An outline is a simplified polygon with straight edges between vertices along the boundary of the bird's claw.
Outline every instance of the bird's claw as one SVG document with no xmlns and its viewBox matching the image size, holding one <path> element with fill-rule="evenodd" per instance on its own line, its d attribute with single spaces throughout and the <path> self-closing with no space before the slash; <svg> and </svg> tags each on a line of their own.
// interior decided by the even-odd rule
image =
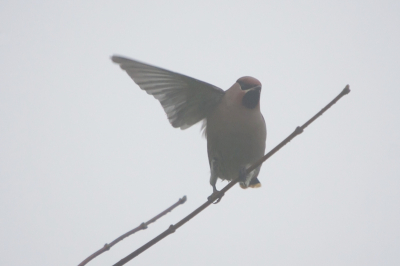
<svg viewBox="0 0 400 266">
<path fill-rule="evenodd" d="M 222 191 L 214 190 L 212 194 L 207 198 L 209 202 L 210 201 L 214 203 L 212 204 L 216 204 L 219 203 L 224 195 L 225 194 L 220 192 Z"/>
</svg>

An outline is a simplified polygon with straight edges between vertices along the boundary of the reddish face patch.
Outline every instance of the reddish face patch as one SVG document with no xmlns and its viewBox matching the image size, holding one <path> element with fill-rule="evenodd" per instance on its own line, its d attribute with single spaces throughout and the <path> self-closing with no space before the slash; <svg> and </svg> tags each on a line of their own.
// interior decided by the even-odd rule
<svg viewBox="0 0 400 266">
<path fill-rule="evenodd" d="M 240 86 L 242 90 L 248 90 L 255 87 L 259 86 L 261 89 L 261 82 L 254 78 L 249 76 L 245 76 L 238 79 L 237 82 Z"/>
</svg>

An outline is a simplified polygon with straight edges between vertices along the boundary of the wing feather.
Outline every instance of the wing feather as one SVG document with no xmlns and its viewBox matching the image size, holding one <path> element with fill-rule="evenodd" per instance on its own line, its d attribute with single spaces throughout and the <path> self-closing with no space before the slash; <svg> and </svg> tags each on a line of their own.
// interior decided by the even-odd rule
<svg viewBox="0 0 400 266">
<path fill-rule="evenodd" d="M 112 56 L 112 61 L 120 65 L 140 88 L 158 100 L 161 104 L 172 126 L 178 128 L 185 129 L 206 118 L 207 116 L 220 101 L 225 92 L 221 89 L 217 87 L 199 80 L 177 73 L 168 70 L 153 66 L 134 60 L 118 56 Z"/>
</svg>

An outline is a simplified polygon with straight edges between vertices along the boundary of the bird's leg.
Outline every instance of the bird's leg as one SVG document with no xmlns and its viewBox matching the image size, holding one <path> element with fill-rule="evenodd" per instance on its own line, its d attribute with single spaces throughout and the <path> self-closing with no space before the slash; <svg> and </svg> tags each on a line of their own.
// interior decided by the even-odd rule
<svg viewBox="0 0 400 266">
<path fill-rule="evenodd" d="M 213 188 L 213 192 L 207 199 L 208 201 L 212 201 L 214 203 L 212 204 L 216 204 L 219 203 L 224 195 L 225 194 L 220 192 L 222 191 L 218 191 L 214 185 Z"/>
<path fill-rule="evenodd" d="M 218 177 L 217 172 L 217 159 L 215 158 L 213 158 L 211 162 L 211 170 L 210 183 L 213 188 L 213 192 L 208 198 L 209 201 L 213 201 L 217 200 L 214 204 L 218 204 L 223 196 L 223 194 L 219 195 L 220 193 L 221 192 L 217 190 L 216 186 L 216 182 Z"/>
</svg>

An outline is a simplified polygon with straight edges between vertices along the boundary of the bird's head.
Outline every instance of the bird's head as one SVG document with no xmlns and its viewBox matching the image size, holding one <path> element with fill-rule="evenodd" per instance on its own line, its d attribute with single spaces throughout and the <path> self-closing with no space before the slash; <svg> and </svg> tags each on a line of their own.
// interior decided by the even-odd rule
<svg viewBox="0 0 400 266">
<path fill-rule="evenodd" d="M 243 93 L 242 95 L 241 104 L 248 109 L 253 109 L 259 106 L 261 90 L 262 86 L 260 82 L 256 79 L 252 77 L 248 76 L 246 76 L 238 79 L 236 83 L 239 84 L 240 88 Z"/>
</svg>

